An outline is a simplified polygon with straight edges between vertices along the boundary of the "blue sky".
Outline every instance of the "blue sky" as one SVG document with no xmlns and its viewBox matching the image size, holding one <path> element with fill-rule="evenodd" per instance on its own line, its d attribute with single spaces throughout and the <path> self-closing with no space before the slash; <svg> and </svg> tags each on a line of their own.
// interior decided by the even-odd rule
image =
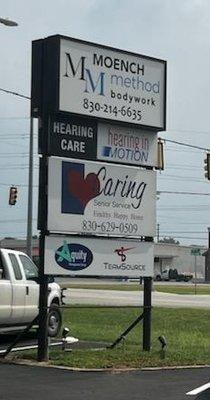
<svg viewBox="0 0 210 400">
<path fill-rule="evenodd" d="M 60 34 L 112 46 L 142 54 L 167 60 L 167 131 L 158 135 L 164 138 L 191 144 L 210 149 L 209 101 L 210 97 L 210 3 L 206 0 L 137 0 L 130 1 L 120 0 L 111 1 L 91 0 L 67 0 L 53 1 L 9 0 L 1 5 L 1 17 L 8 17 L 18 22 L 19 26 L 15 28 L 10 28 L 0 24 L 0 44 L 1 52 L 0 75 L 0 87 L 30 96 L 31 74 L 31 41 L 55 34 Z M 28 165 L 29 116 L 30 104 L 28 100 L 0 92 L 0 234 L 0 238 L 7 236 L 26 237 Z M 207 228 L 210 224 L 210 196 L 206 195 L 199 196 L 161 193 L 157 205 L 157 221 L 160 225 L 160 236 L 174 236 L 183 244 L 207 244 Z M 158 174 L 158 191 L 186 191 L 210 194 L 210 183 L 204 177 L 203 161 L 205 156 L 205 151 L 192 149 L 165 142 L 166 167 L 164 172 Z M 34 233 L 36 233 L 38 166 L 37 156 L 35 153 L 34 204 Z M 11 184 L 17 185 L 19 191 L 17 205 L 13 207 L 8 206 L 8 191 Z"/>
</svg>

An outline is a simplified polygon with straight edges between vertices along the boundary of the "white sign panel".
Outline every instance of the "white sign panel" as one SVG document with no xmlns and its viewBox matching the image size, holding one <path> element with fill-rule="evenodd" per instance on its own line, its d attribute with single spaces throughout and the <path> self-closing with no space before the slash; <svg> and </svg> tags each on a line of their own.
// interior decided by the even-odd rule
<svg viewBox="0 0 210 400">
<path fill-rule="evenodd" d="M 127 240 L 99 239 L 94 239 L 78 237 L 46 236 L 45 255 L 45 274 L 54 275 L 72 275 L 95 276 L 118 276 L 137 277 L 144 276 L 148 277 L 153 276 L 154 266 L 153 243 Z"/>
<path fill-rule="evenodd" d="M 49 157 L 48 182 L 48 230 L 52 232 L 98 234 L 120 236 L 155 236 L 155 231 L 156 177 L 156 172 L 151 170 L 147 170 L 134 167 L 112 165 L 106 163 Z"/>
<path fill-rule="evenodd" d="M 157 166 L 157 134 L 153 132 L 149 132 L 138 128 L 125 127 L 99 123 L 98 125 L 97 146 L 97 159 L 100 160 L 115 162 L 125 164 L 129 164 L 147 166 Z"/>
<path fill-rule="evenodd" d="M 166 65 L 165 61 L 159 60 L 152 58 L 105 47 L 63 38 L 60 43 L 59 110 L 106 119 L 153 127 L 161 130 L 165 129 L 165 97 Z"/>
</svg>

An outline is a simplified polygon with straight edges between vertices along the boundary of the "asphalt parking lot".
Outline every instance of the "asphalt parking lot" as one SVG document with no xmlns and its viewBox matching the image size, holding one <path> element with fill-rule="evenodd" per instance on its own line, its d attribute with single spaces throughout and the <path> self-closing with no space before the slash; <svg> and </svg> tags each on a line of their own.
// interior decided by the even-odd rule
<svg viewBox="0 0 210 400">
<path fill-rule="evenodd" d="M 187 396 L 186 393 L 195 388 L 208 382 L 210 377 L 210 368 L 166 370 L 146 371 L 114 372 L 84 372 L 64 370 L 55 368 L 38 367 L 34 366 L 14 365 L 0 363 L 0 396 L 1 400 L 22 400 L 26 398 L 32 400 L 48 400 L 84 400 L 138 400 L 169 400 L 200 399 L 199 397 L 193 396 Z"/>
</svg>

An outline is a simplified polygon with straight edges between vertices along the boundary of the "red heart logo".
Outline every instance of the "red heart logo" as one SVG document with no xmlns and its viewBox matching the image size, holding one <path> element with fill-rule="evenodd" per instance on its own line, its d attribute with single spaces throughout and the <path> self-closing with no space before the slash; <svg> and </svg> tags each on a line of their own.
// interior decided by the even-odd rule
<svg viewBox="0 0 210 400">
<path fill-rule="evenodd" d="M 94 173 L 90 173 L 84 178 L 80 171 L 70 171 L 68 175 L 68 187 L 70 194 L 77 198 L 80 201 L 84 208 L 86 208 L 85 207 L 89 201 L 100 194 L 100 182 L 98 176 Z"/>
</svg>

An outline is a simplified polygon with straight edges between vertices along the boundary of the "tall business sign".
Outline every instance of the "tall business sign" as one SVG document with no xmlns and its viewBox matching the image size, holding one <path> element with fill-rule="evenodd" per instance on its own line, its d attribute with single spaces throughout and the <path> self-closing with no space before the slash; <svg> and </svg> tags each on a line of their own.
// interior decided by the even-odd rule
<svg viewBox="0 0 210 400">
<path fill-rule="evenodd" d="M 84 235 L 94 237 L 95 246 L 91 245 L 93 249 L 99 246 L 99 237 L 107 241 L 109 237 L 126 239 L 131 247 L 133 240 L 155 237 L 156 174 L 153 167 L 157 167 L 157 131 L 165 129 L 166 61 L 57 35 L 33 42 L 32 63 L 32 116 L 40 118 L 39 141 L 39 152 L 42 156 L 41 160 L 39 196 L 39 227 L 43 234 Z M 56 269 L 49 270 L 49 245 L 52 241 L 48 239 L 48 251 L 45 255 L 45 267 L 47 274 L 54 273 Z M 106 275 L 108 271 L 102 268 L 98 274 Z M 91 250 L 94 264 L 95 252 Z"/>
<path fill-rule="evenodd" d="M 47 358 L 47 335 L 46 331 L 48 275 L 67 275 L 144 277 L 143 350 L 150 350 L 151 278 L 153 274 L 153 238 L 155 234 L 155 217 L 157 150 L 157 132 L 166 129 L 166 65 L 165 61 L 96 44 L 57 35 L 32 42 L 32 73 L 31 116 L 39 119 L 39 144 L 40 161 L 38 230 L 40 228 L 40 262 L 39 275 L 40 281 L 38 359 L 41 361 Z"/>
</svg>

